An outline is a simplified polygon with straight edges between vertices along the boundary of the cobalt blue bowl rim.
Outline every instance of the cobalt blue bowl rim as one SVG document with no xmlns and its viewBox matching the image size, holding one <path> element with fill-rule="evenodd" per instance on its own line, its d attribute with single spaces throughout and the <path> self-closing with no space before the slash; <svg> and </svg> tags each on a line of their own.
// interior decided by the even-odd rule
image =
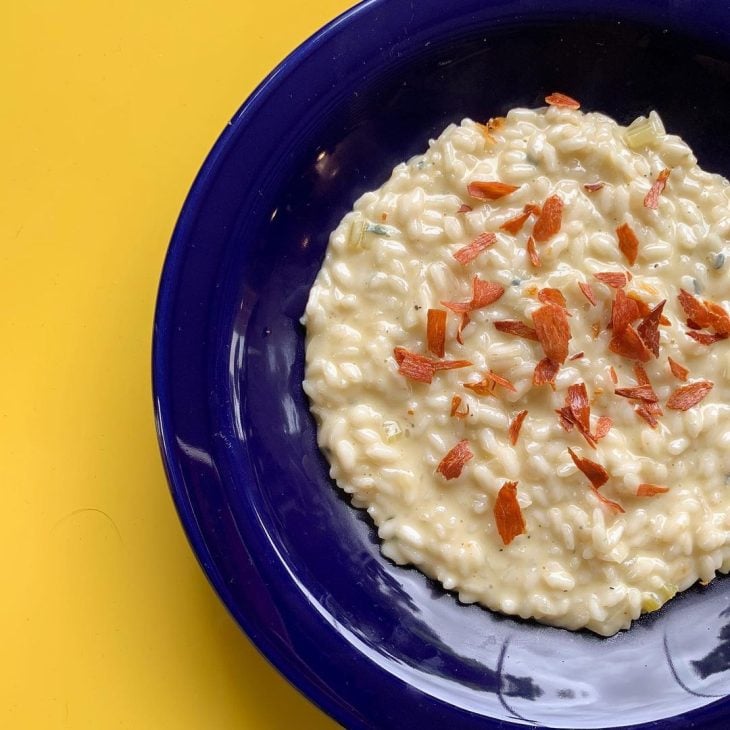
<svg viewBox="0 0 730 730">
<path fill-rule="evenodd" d="M 220 162 L 248 120 L 266 103 L 270 90 L 299 65 L 344 23 L 351 22 L 371 6 L 380 5 L 384 0 L 363 0 L 332 19 L 298 46 L 270 71 L 238 108 L 211 148 L 193 181 L 175 225 L 163 263 L 153 321 L 152 359 L 152 392 L 157 438 L 172 499 L 189 544 L 207 579 L 229 612 L 259 652 L 304 696 L 344 727 L 354 727 L 355 716 L 328 693 L 323 691 L 293 666 L 290 653 L 280 650 L 269 638 L 270 626 L 261 626 L 229 595 L 224 578 L 218 571 L 203 530 L 188 495 L 188 486 L 179 469 L 179 453 L 175 446 L 175 428 L 172 422 L 167 385 L 167 334 L 174 325 L 173 314 L 177 281 L 190 228 L 199 210 L 204 204 Z M 250 578 L 258 579 L 255 590 L 267 591 L 266 583 L 253 570 Z"/>
<path fill-rule="evenodd" d="M 234 115 L 211 149 L 192 185 L 175 226 L 163 266 L 154 317 L 152 360 L 152 388 L 158 438 L 164 466 L 174 503 L 190 544 L 209 581 L 237 622 L 262 654 L 302 693 L 345 727 L 360 726 L 361 719 L 355 716 L 350 708 L 322 689 L 295 666 L 290 652 L 283 651 L 270 640 L 271 627 L 254 620 L 245 607 L 233 601 L 209 547 L 209 537 L 202 528 L 190 498 L 189 487 L 180 470 L 180 454 L 175 442 L 176 428 L 171 414 L 167 366 L 169 361 L 168 334 L 175 325 L 179 275 L 192 225 L 200 209 L 205 205 L 219 166 L 247 124 L 267 103 L 272 91 L 297 69 L 345 24 L 358 23 L 369 12 L 385 5 L 390 0 L 364 0 L 335 18 L 306 40 L 273 69 L 244 102 Z M 717 702 L 712 709 L 705 707 L 671 718 L 675 721 L 695 722 L 702 719 L 713 724 L 719 720 Z M 582 6 L 578 0 L 556 0 L 551 4 L 553 12 L 578 12 Z M 640 5 L 655 12 L 667 10 L 671 0 L 645 0 Z M 501 728 L 520 726 L 496 719 L 492 720 L 483 719 L 484 727 Z M 255 569 L 249 577 L 258 581 L 257 590 L 267 591 L 265 583 Z M 625 0 L 617 0 L 610 5 L 626 9 L 630 3 Z M 631 726 L 637 728 L 659 727 L 658 721 Z M 718 32 L 730 34 L 730 22 Z M 711 2 L 716 12 L 722 3 Z M 520 3 L 515 0 L 507 4 L 517 7 Z M 430 698 L 422 696 L 422 702 L 428 704 Z"/>
</svg>

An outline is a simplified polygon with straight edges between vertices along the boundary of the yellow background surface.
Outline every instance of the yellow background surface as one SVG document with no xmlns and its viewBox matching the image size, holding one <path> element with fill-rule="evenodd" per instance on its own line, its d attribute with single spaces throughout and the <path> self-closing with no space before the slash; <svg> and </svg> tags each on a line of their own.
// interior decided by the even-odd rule
<svg viewBox="0 0 730 730">
<path fill-rule="evenodd" d="M 240 103 L 273 66 L 317 28 L 353 3 L 348 0 L 257 2 L 250 0 L 119 2 L 6 0 L 0 12 L 0 243 L 0 416 L 2 505 L 0 515 L 1 602 L 0 728 L 144 729 L 329 728 L 335 725 L 291 688 L 255 650 L 221 606 L 189 549 L 168 493 L 155 438 L 150 387 L 151 324 L 159 274 L 171 230 L 190 183 L 213 142 Z"/>
</svg>

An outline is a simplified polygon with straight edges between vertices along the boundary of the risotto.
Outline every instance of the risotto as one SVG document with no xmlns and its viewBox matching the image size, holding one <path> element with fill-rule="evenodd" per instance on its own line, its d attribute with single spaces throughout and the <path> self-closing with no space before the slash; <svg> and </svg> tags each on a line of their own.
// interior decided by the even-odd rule
<svg viewBox="0 0 730 730">
<path fill-rule="evenodd" d="M 503 118 L 450 125 L 423 154 L 397 166 L 383 187 L 363 195 L 331 235 L 324 263 L 312 287 L 304 318 L 307 331 L 305 388 L 318 423 L 318 440 L 331 465 L 331 476 L 376 523 L 384 555 L 399 564 L 412 564 L 469 603 L 557 626 L 611 635 L 698 581 L 706 583 L 730 568 L 730 326 L 726 258 L 730 241 L 730 183 L 701 169 L 687 144 L 666 132 L 656 112 L 624 128 L 603 114 L 582 112 L 571 98 L 553 93 L 543 109 L 514 109 Z"/>
</svg>

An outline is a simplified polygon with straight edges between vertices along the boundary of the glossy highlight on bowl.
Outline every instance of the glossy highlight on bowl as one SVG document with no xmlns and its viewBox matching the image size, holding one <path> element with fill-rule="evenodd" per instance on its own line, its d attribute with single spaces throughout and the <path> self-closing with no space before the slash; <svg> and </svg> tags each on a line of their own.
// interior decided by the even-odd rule
<svg viewBox="0 0 730 730">
<path fill-rule="evenodd" d="M 608 640 L 504 617 L 460 603 L 414 570 L 396 567 L 379 555 L 376 532 L 365 514 L 353 510 L 331 485 L 302 388 L 304 332 L 299 320 L 331 230 L 362 192 L 378 186 L 397 162 L 420 150 L 450 121 L 499 115 L 514 106 L 538 106 L 547 92 L 559 89 L 624 123 L 656 107 L 668 128 L 689 142 L 704 168 L 730 176 L 730 149 L 724 142 L 730 114 L 730 21 L 725 2 L 705 2 L 700 9 L 667 1 L 612 2 L 593 7 L 583 2 L 520 2 L 371 0 L 342 15 L 287 58 L 242 106 L 210 153 L 185 203 L 168 252 L 156 311 L 153 371 L 158 431 L 173 497 L 194 550 L 215 589 L 255 644 L 297 687 L 346 727 L 628 727 L 725 727 L 730 687 L 730 584 L 721 578 L 706 589 L 695 588 Z"/>
</svg>

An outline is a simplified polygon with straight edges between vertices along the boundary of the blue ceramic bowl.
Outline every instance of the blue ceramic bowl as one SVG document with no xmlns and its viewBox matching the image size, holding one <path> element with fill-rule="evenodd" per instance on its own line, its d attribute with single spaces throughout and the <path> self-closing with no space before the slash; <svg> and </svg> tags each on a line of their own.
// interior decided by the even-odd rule
<svg viewBox="0 0 730 730">
<path fill-rule="evenodd" d="M 498 115 L 517 105 L 539 106 L 546 93 L 558 89 L 579 98 L 586 109 L 604 111 L 624 124 L 656 107 L 669 129 L 687 139 L 704 167 L 730 175 L 730 12 L 726 1 L 610 0 L 592 5 L 584 0 L 370 0 L 340 17 L 296 50 L 262 84 L 231 121 L 204 164 L 181 213 L 164 267 L 155 322 L 154 389 L 160 440 L 174 499 L 194 550 L 215 589 L 253 642 L 298 688 L 341 723 L 350 728 L 503 728 L 523 725 L 566 728 L 661 727 L 728 728 L 730 708 L 730 583 L 726 580 L 687 592 L 610 640 L 543 626 L 464 605 L 414 570 L 396 567 L 380 556 L 375 530 L 364 514 L 352 509 L 330 482 L 302 389 L 304 333 L 299 320 L 331 230 L 362 192 L 379 186 L 397 162 L 419 151 L 450 121 Z"/>
</svg>

